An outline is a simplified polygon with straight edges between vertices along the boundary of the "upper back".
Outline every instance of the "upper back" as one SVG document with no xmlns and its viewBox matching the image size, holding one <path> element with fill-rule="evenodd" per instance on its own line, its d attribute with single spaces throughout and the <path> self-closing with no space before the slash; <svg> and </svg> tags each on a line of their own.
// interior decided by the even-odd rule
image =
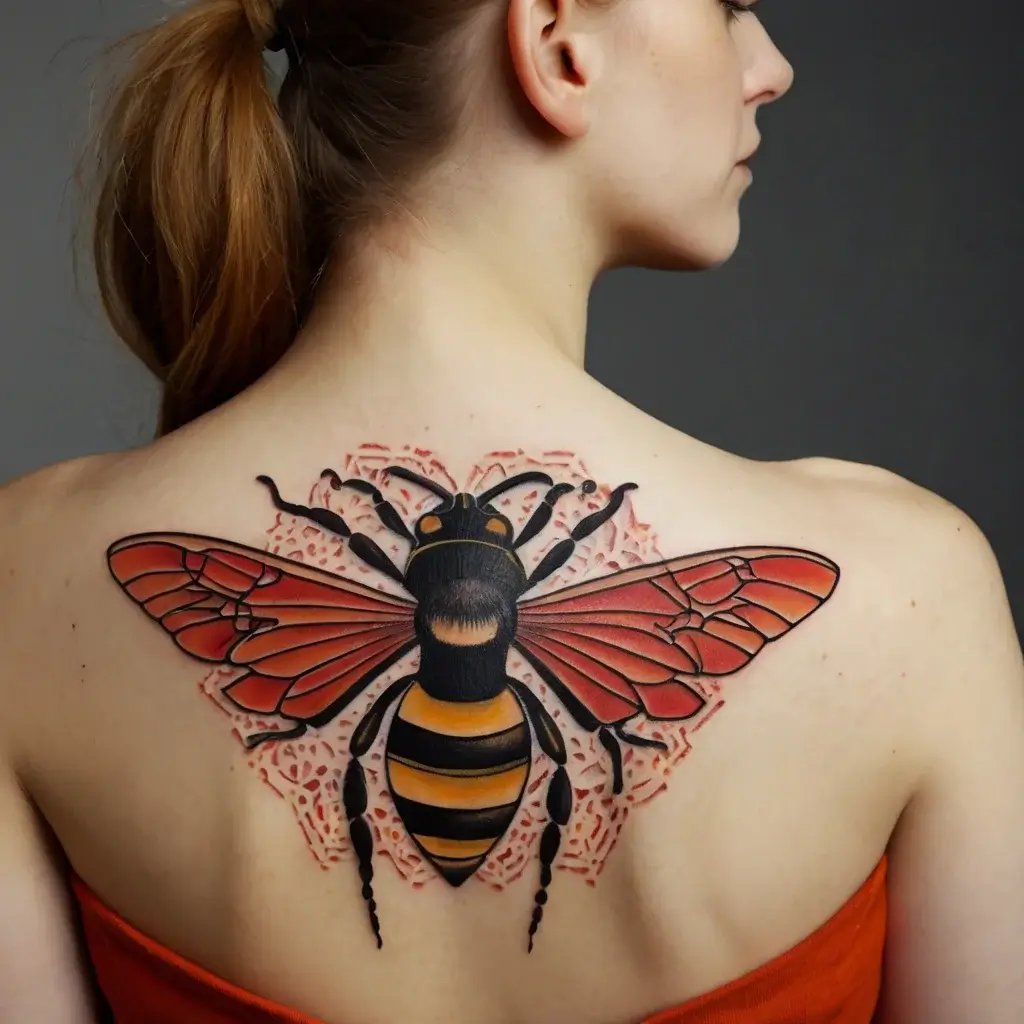
<svg viewBox="0 0 1024 1024">
<path fill-rule="evenodd" d="M 913 593 L 893 557 L 917 493 L 874 472 L 824 463 L 756 464 L 695 443 L 610 404 L 572 431 L 545 411 L 511 437 L 507 424 L 450 425 L 384 445 L 380 428 L 345 425 L 297 447 L 249 423 L 214 418 L 140 451 L 70 463 L 16 484 L 9 494 L 5 607 L 7 746 L 21 780 L 57 834 L 77 874 L 140 930 L 232 982 L 327 1020 L 627 1020 L 720 985 L 793 945 L 838 909 L 876 865 L 921 772 L 929 725 L 893 637 Z M 420 705 L 400 691 L 361 760 L 368 807 L 345 791 L 353 730 L 392 682 L 416 677 L 417 647 L 354 686 L 352 699 L 315 700 L 325 677 L 306 676 L 290 720 L 252 710 L 268 688 L 306 673 L 388 656 L 427 627 L 404 604 L 380 617 L 358 644 L 339 641 L 344 614 L 306 616 L 307 644 L 335 645 L 315 659 L 280 643 L 224 666 L 230 644 L 190 643 L 138 607 L 158 592 L 153 561 L 111 573 L 108 546 L 150 532 L 163 534 L 164 552 L 179 550 L 197 600 L 213 597 L 226 629 L 259 634 L 274 619 L 240 562 L 195 560 L 242 545 L 283 558 L 310 587 L 330 572 L 406 602 L 409 593 L 333 529 L 273 505 L 265 473 L 291 505 L 329 506 L 407 574 L 413 546 L 373 504 L 388 498 L 407 527 L 442 501 L 411 481 L 377 474 L 396 463 L 461 492 L 478 494 L 515 472 L 541 472 L 576 489 L 552 495 L 544 482 L 527 482 L 494 501 L 518 532 L 549 494 L 554 515 L 516 554 L 530 573 L 556 544 L 572 549 L 565 562 L 522 598 L 508 673 L 540 698 L 564 740 L 570 805 L 532 954 L 526 955 L 557 768 L 523 693 L 496 683 L 490 731 L 420 688 Z M 528 779 L 473 778 L 474 793 L 425 778 L 395 724 L 400 719 L 456 744 L 481 733 L 527 729 Z M 473 817 L 467 809 L 515 804 L 501 842 L 465 832 L 459 849 L 412 838 L 411 803 Z M 354 816 L 373 824 L 373 895 L 384 945 L 376 949 L 349 831 Z M 432 571 L 489 585 L 500 571 L 463 553 Z M 548 619 L 522 602 L 583 581 L 592 588 Z M 482 859 L 464 885 L 446 885 L 442 871 L 475 835 Z M 452 642 L 451 678 L 482 679 L 491 669 L 468 664 L 466 636 Z M 305 735 L 246 748 L 244 738 L 308 720 Z M 330 486 L 325 466 L 347 479 L 373 480 L 383 494 Z M 597 678 L 591 661 L 604 642 L 620 675 Z M 608 602 L 608 576 L 630 570 L 638 582 Z M 641 568 L 710 552 L 673 576 Z M 618 492 L 622 504 L 596 529 L 584 519 L 608 507 Z M 622 753 L 622 793 L 615 793 L 611 742 Z M 248 670 L 262 678 L 262 689 L 229 690 Z M 636 711 L 618 735 L 613 703 Z M 692 566 L 718 565 L 700 590 Z M 655 592 L 678 609 L 677 619 L 651 604 Z M 607 628 L 635 629 L 632 646 Z M 440 584 L 420 584 L 420 607 Z M 633 744 L 629 737 L 653 738 L 666 748 Z M 349 587 L 349 606 L 367 596 Z M 453 622 L 467 609 L 448 604 Z M 760 582 L 748 573 L 763 558 Z"/>
</svg>

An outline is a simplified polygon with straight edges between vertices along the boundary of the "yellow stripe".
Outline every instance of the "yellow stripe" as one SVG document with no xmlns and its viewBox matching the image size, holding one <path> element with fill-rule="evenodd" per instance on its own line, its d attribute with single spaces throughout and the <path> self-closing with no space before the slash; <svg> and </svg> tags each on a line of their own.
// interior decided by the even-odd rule
<svg viewBox="0 0 1024 1024">
<path fill-rule="evenodd" d="M 388 757 L 387 765 L 391 791 L 396 795 L 433 807 L 470 810 L 485 809 L 515 802 L 519 799 L 526 782 L 529 766 L 523 765 L 498 775 L 479 777 L 462 777 L 442 776 L 432 772 L 416 770 Z"/>
<path fill-rule="evenodd" d="M 518 725 L 524 721 L 522 709 L 510 690 L 506 689 L 492 699 L 476 702 L 453 702 L 437 700 L 426 693 L 419 683 L 415 683 L 406 694 L 398 711 L 399 717 L 408 722 L 444 736 L 468 737 L 489 735 Z"/>
<path fill-rule="evenodd" d="M 464 840 L 418 835 L 414 834 L 413 838 L 431 855 L 453 859 L 467 859 L 485 855 L 494 844 L 496 840 L 492 838 Z"/>
</svg>

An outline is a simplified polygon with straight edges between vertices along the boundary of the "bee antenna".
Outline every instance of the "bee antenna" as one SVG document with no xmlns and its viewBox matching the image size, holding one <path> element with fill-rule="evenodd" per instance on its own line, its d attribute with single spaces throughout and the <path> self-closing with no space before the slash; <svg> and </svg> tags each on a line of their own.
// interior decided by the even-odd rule
<svg viewBox="0 0 1024 1024">
<path fill-rule="evenodd" d="M 440 484 L 418 473 L 400 466 L 390 466 L 383 469 L 383 475 L 390 474 L 419 485 L 439 497 L 450 502 L 454 502 L 454 495 Z"/>
<path fill-rule="evenodd" d="M 528 471 L 510 477 L 477 496 L 477 501 L 480 506 L 485 505 L 496 497 L 517 486 L 529 483 L 542 483 L 548 486 L 553 486 L 553 479 L 548 474 L 534 471 Z"/>
</svg>

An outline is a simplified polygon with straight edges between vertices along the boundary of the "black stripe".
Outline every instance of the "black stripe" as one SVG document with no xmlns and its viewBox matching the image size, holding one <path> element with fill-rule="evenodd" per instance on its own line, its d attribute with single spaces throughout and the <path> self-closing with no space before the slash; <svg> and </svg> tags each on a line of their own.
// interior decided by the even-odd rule
<svg viewBox="0 0 1024 1024">
<path fill-rule="evenodd" d="M 389 763 L 401 765 L 432 775 L 445 778 L 484 778 L 502 775 L 514 769 L 529 765 L 529 758 L 524 757 L 515 761 L 507 762 L 495 767 L 472 769 L 457 769 L 432 767 L 423 765 L 406 758 L 401 757 L 389 752 L 388 757 Z"/>
<path fill-rule="evenodd" d="M 427 854 L 431 862 L 440 867 L 447 868 L 456 869 L 479 865 L 486 857 L 486 853 L 472 856 L 467 858 L 458 858 L 436 855 L 424 850 Z"/>
<path fill-rule="evenodd" d="M 450 736 L 428 730 L 396 716 L 392 722 L 387 739 L 387 752 L 422 765 L 442 769 L 472 769 L 497 767 L 529 757 L 531 750 L 529 729 L 525 721 L 504 731 L 484 736 L 472 737 Z"/>
<path fill-rule="evenodd" d="M 395 805 L 401 819 L 410 833 L 426 836 L 456 839 L 496 839 L 501 837 L 514 817 L 520 801 L 491 808 L 467 810 L 433 807 L 393 794 Z"/>
<path fill-rule="evenodd" d="M 459 887 L 470 877 L 474 874 L 484 858 L 481 858 L 463 863 L 454 862 L 442 863 L 428 855 L 428 859 L 434 864 L 445 881 L 454 887 Z"/>
</svg>

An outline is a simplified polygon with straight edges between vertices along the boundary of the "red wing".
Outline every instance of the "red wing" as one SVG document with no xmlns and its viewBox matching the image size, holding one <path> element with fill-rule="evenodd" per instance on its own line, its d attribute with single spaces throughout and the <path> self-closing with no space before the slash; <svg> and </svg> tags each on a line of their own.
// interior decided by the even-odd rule
<svg viewBox="0 0 1024 1024">
<path fill-rule="evenodd" d="M 149 534 L 125 538 L 108 549 L 109 568 L 121 587 L 193 657 L 210 662 L 249 668 L 248 672 L 223 691 L 243 710 L 263 714 L 276 714 L 311 723 L 332 716 L 378 675 L 415 645 L 414 601 L 387 594 L 340 576 L 229 541 L 184 534 Z"/>
<path fill-rule="evenodd" d="M 723 549 L 626 570 L 520 602 L 515 645 L 540 674 L 564 698 L 574 699 L 603 724 L 621 723 L 641 712 L 654 719 L 685 719 L 697 713 L 706 702 L 681 676 L 728 675 L 748 664 L 767 642 L 778 639 L 819 607 L 833 592 L 840 576 L 838 566 L 823 556 L 793 548 L 749 548 Z"/>
</svg>

